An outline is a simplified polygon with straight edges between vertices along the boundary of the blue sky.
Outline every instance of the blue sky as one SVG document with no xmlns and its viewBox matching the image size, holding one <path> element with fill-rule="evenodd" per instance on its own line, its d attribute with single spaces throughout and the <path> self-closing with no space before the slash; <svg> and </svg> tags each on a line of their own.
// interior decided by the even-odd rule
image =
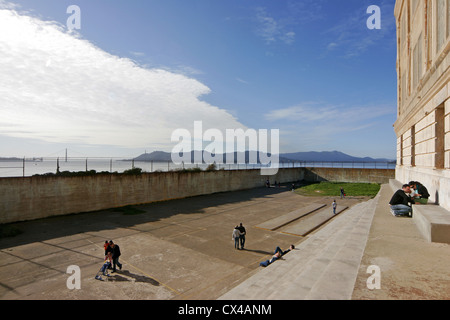
<svg viewBox="0 0 450 320">
<path fill-rule="evenodd" d="M 392 126 L 396 118 L 396 42 L 393 0 L 213 0 L 113 0 L 0 0 L 0 35 L 0 68 L 6 71 L 0 82 L 0 104 L 4 114 L 0 119 L 0 156 L 52 156 L 66 148 L 74 151 L 72 155 L 101 156 L 134 156 L 156 150 L 170 151 L 176 143 L 170 141 L 172 131 L 178 128 L 192 129 L 194 121 L 203 121 L 204 127 L 224 130 L 228 128 L 280 129 L 280 152 L 315 151 L 340 151 L 356 156 L 395 158 L 396 139 Z M 65 22 L 71 15 L 66 12 L 70 4 L 80 7 L 81 29 L 70 33 Z M 365 24 L 370 15 L 366 11 L 371 4 L 381 8 L 381 29 L 369 30 Z"/>
</svg>

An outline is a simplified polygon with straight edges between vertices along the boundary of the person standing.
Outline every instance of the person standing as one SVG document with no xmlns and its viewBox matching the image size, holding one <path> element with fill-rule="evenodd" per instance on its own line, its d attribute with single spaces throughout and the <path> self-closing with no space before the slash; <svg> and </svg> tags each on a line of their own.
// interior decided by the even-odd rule
<svg viewBox="0 0 450 320">
<path fill-rule="evenodd" d="M 340 195 L 341 199 L 345 198 L 345 192 L 343 188 L 341 186 L 340 191 Z"/>
<path fill-rule="evenodd" d="M 242 223 L 240 223 L 240 227 L 239 225 L 238 229 L 240 232 L 240 238 L 239 236 L 241 249 L 242 251 L 244 248 L 245 242 L 246 230 Z"/>
<path fill-rule="evenodd" d="M 236 226 L 233 231 L 232 236 L 232 240 L 234 240 L 235 245 L 235 249 L 239 249 L 240 239 L 241 231 L 240 233 L 239 226 Z"/>
<path fill-rule="evenodd" d="M 121 254 L 120 247 L 111 240 L 109 243 L 109 244 L 112 249 L 113 270 L 112 272 L 116 272 L 116 266 L 118 266 L 120 270 L 122 269 L 122 265 L 119 261 L 119 258 Z"/>
<path fill-rule="evenodd" d="M 337 206 L 336 200 L 334 200 L 332 204 L 333 212 L 334 216 L 336 214 L 336 210 Z"/>
<path fill-rule="evenodd" d="M 111 270 L 112 268 L 112 263 L 113 263 L 112 259 L 113 249 L 110 245 L 109 241 L 107 240 L 105 240 L 104 248 L 105 250 L 105 261 L 107 260 L 111 263 L 108 265 L 108 269 Z"/>
<path fill-rule="evenodd" d="M 110 252 L 109 248 L 109 244 L 108 240 L 105 240 L 104 246 L 105 254 L 105 260 L 106 260 L 108 256 L 108 252 Z"/>
</svg>

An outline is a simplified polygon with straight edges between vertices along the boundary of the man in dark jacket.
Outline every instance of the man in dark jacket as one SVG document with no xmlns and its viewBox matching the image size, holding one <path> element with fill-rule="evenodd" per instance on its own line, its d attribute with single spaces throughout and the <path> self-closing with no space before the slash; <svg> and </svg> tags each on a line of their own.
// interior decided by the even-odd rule
<svg viewBox="0 0 450 320">
<path fill-rule="evenodd" d="M 239 224 L 241 225 L 237 228 L 240 232 L 241 233 L 240 236 L 239 241 L 240 239 L 241 250 L 243 250 L 244 249 L 245 241 L 246 230 L 242 223 Z"/>
<path fill-rule="evenodd" d="M 408 216 L 412 211 L 411 205 L 415 203 L 413 199 L 409 196 L 411 192 L 409 184 L 402 185 L 402 189 L 397 190 L 392 197 L 389 203 L 392 214 L 397 217 L 400 216 Z"/>
<path fill-rule="evenodd" d="M 112 272 L 116 272 L 116 265 L 118 266 L 120 270 L 122 269 L 122 265 L 119 261 L 119 258 L 121 254 L 119 246 L 116 244 L 111 240 L 109 243 L 109 245 L 112 249 L 112 256 L 113 264 L 113 268 Z"/>
</svg>

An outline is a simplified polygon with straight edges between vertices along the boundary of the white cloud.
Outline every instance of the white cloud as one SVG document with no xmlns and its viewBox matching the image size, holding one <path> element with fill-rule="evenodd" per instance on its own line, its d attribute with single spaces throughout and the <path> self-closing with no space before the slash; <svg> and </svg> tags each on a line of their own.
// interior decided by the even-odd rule
<svg viewBox="0 0 450 320">
<path fill-rule="evenodd" d="M 274 18 L 269 16 L 268 15 L 265 9 L 260 7 L 261 8 L 257 8 L 257 13 L 256 17 L 259 24 L 257 32 L 268 44 L 276 41 L 276 39 L 279 33 L 279 28 L 278 24 Z"/>
<path fill-rule="evenodd" d="M 241 83 L 245 84 L 249 84 L 249 82 L 238 77 L 237 76 L 236 80 Z"/>
<path fill-rule="evenodd" d="M 306 102 L 291 107 L 273 110 L 265 115 L 265 118 L 275 124 L 280 123 L 281 136 L 291 147 L 296 146 L 297 150 L 318 150 L 329 147 L 331 143 L 338 145 L 343 143 L 343 146 L 350 141 L 365 136 L 372 136 L 366 131 L 375 130 L 379 130 L 380 123 L 386 123 L 385 117 L 390 117 L 395 118 L 395 107 L 388 105 L 364 106 L 350 106 L 328 105 L 317 102 Z M 376 132 L 372 135 L 377 138 Z"/>
<path fill-rule="evenodd" d="M 137 51 L 130 51 L 130 54 L 134 55 L 132 56 L 140 57 L 144 57 L 145 55 L 145 53 Z"/>
<path fill-rule="evenodd" d="M 366 20 L 371 16 L 366 12 L 367 8 L 363 3 L 358 9 L 344 17 L 339 23 L 324 32 L 325 37 L 330 39 L 328 43 L 326 52 L 334 51 L 338 49 L 342 51 L 342 56 L 346 58 L 350 58 L 358 56 L 366 52 L 371 48 L 377 45 L 390 46 L 395 45 L 395 36 L 396 32 L 395 19 L 392 13 L 394 9 L 394 4 L 390 1 L 381 1 L 380 5 L 382 26 L 380 30 L 368 30 Z"/>
<path fill-rule="evenodd" d="M 273 110 L 265 115 L 265 119 L 275 121 L 281 120 L 315 124 L 332 121 L 335 123 L 341 123 L 346 125 L 352 123 L 359 123 L 393 113 L 391 106 L 363 107 L 359 107 L 327 105 L 323 105 L 317 102 L 308 102 L 286 108 Z"/>
<path fill-rule="evenodd" d="M 50 142 L 70 142 L 82 144 L 112 145 L 126 147 L 149 147 L 162 144 L 170 145 L 171 132 L 178 128 L 192 129 L 194 121 L 202 119 L 204 128 L 216 128 L 221 130 L 245 127 L 227 111 L 202 101 L 201 97 L 211 92 L 207 86 L 185 75 L 161 69 L 146 69 L 129 60 L 112 55 L 98 48 L 78 35 L 66 31 L 65 27 L 53 22 L 48 22 L 29 16 L 19 14 L 0 0 L 0 116 L 0 135 L 25 138 L 35 138 Z"/>
<path fill-rule="evenodd" d="M 277 19 L 271 16 L 267 13 L 266 9 L 262 7 L 258 7 L 256 10 L 257 29 L 257 33 L 267 44 L 271 44 L 280 41 L 284 42 L 286 44 L 291 44 L 295 42 L 295 32 L 288 29 L 286 23 L 283 23 L 281 19 Z"/>
</svg>

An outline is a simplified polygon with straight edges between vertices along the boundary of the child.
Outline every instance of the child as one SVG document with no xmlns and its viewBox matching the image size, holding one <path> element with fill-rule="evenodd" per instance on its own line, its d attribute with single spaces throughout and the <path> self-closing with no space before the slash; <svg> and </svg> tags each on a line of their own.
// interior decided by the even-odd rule
<svg viewBox="0 0 450 320">
<path fill-rule="evenodd" d="M 99 280 L 103 280 L 101 276 L 101 275 L 105 276 L 109 276 L 108 272 L 107 274 L 107 269 L 111 267 L 110 254 L 109 257 L 106 259 L 105 259 L 104 263 L 95 277 L 95 279 Z"/>
</svg>

